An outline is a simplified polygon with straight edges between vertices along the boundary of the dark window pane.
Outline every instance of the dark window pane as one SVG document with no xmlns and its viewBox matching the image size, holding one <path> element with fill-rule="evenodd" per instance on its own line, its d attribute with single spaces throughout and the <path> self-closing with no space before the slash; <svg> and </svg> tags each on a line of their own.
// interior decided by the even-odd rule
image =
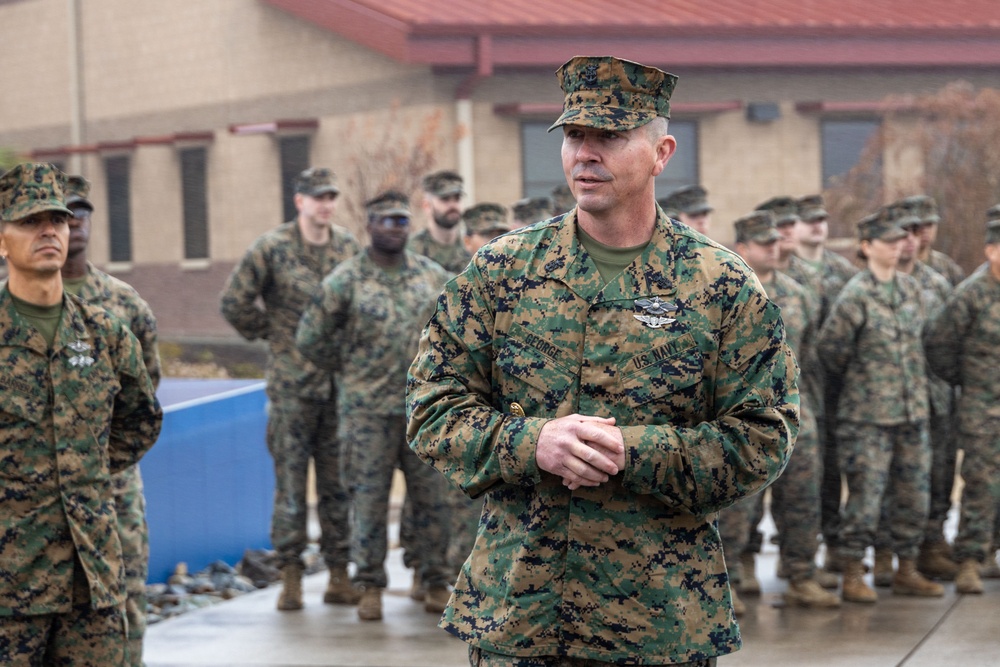
<svg viewBox="0 0 1000 667">
<path fill-rule="evenodd" d="M 110 253 L 110 261 L 115 262 L 128 262 L 132 260 L 131 249 L 130 178 L 130 158 L 126 156 L 106 157 L 104 161 L 107 189 Z"/>
<path fill-rule="evenodd" d="M 523 185 L 525 197 L 549 195 L 554 187 L 565 184 L 561 161 L 562 132 L 558 129 L 551 132 L 545 132 L 551 123 L 539 122 L 523 122 L 522 127 Z M 656 180 L 656 191 L 659 197 L 677 187 L 698 183 L 698 138 L 696 121 L 675 121 L 669 123 L 670 132 L 677 140 L 678 149 L 664 170 Z"/>
<path fill-rule="evenodd" d="M 181 150 L 180 155 L 183 209 L 185 259 L 200 259 L 209 257 L 208 246 L 207 179 L 206 170 L 207 150 L 203 146 Z"/>
<path fill-rule="evenodd" d="M 279 137 L 281 168 L 281 178 L 283 198 L 283 221 L 289 221 L 297 218 L 297 210 L 294 203 L 294 180 L 301 172 L 309 167 L 310 136 L 305 136 Z"/>
<path fill-rule="evenodd" d="M 822 173 L 824 187 L 830 187 L 832 178 L 845 174 L 856 165 L 868 141 L 879 127 L 879 120 L 824 120 L 821 125 L 822 157 Z"/>
</svg>

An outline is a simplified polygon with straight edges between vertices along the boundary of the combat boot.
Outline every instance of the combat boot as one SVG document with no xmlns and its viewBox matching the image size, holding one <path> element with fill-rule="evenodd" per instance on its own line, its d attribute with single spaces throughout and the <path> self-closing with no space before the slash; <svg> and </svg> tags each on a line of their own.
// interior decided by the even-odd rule
<svg viewBox="0 0 1000 667">
<path fill-rule="evenodd" d="M 283 567 L 281 571 L 282 590 L 277 601 L 277 610 L 284 611 L 299 610 L 303 608 L 302 593 L 302 576 L 303 570 L 301 564 L 290 564 Z"/>
<path fill-rule="evenodd" d="M 816 608 L 823 608 L 838 607 L 841 603 L 840 599 L 836 594 L 823 589 L 815 579 L 807 579 L 800 581 L 790 581 L 787 591 L 784 595 L 785 604 L 803 607 Z"/>
<path fill-rule="evenodd" d="M 878 600 L 877 593 L 864 582 L 864 564 L 859 560 L 842 559 L 841 563 L 843 567 L 842 599 L 847 602 L 874 603 Z"/>
<path fill-rule="evenodd" d="M 886 549 L 878 549 L 875 553 L 874 570 L 873 580 L 876 587 L 888 587 L 892 585 L 894 576 L 893 561 L 893 551 Z"/>
<path fill-rule="evenodd" d="M 895 575 L 892 580 L 892 590 L 893 594 L 927 597 L 940 597 L 944 595 L 944 589 L 942 585 L 928 580 L 916 570 L 916 559 L 905 559 L 901 558 Z"/>
<path fill-rule="evenodd" d="M 362 589 L 357 611 L 359 619 L 363 621 L 373 621 L 382 619 L 382 610 L 381 589 L 373 586 L 369 586 Z"/>
<path fill-rule="evenodd" d="M 751 552 L 741 554 L 739 558 L 740 570 L 740 576 L 737 586 L 739 589 L 740 593 L 752 595 L 760 594 L 761 590 L 760 584 L 756 576 L 755 565 L 755 554 Z"/>
<path fill-rule="evenodd" d="M 958 572 L 958 564 L 951 559 L 946 542 L 937 541 L 930 543 L 925 542 L 921 546 L 917 560 L 917 568 L 920 573 L 929 578 L 947 581 L 953 581 Z"/>
<path fill-rule="evenodd" d="M 959 569 L 955 579 L 956 591 L 961 594 L 982 594 L 984 589 L 979 570 L 979 563 L 971 559 L 963 561 L 959 566 Z"/>
<path fill-rule="evenodd" d="M 423 583 L 419 565 L 414 568 L 412 582 L 409 597 L 415 601 L 424 601 L 427 591 Z"/>
<path fill-rule="evenodd" d="M 980 577 L 984 579 L 1000 579 L 1000 565 L 997 560 L 996 555 L 996 548 L 991 546 L 987 553 L 987 557 L 985 563 L 982 564 L 980 570 Z"/>
<path fill-rule="evenodd" d="M 429 613 L 435 613 L 439 614 L 443 612 L 447 606 L 451 595 L 449 589 L 445 586 L 428 587 L 424 600 L 424 609 Z"/>
<path fill-rule="evenodd" d="M 359 590 L 353 586 L 348 575 L 346 568 L 342 567 L 330 568 L 328 584 L 323 599 L 324 603 L 329 604 L 357 604 L 361 595 Z"/>
<path fill-rule="evenodd" d="M 740 598 L 735 588 L 730 587 L 731 593 L 731 598 L 733 610 L 736 616 L 743 616 L 746 612 L 746 607 Z"/>
<path fill-rule="evenodd" d="M 836 573 L 821 569 L 816 569 L 814 576 L 815 581 L 824 589 L 837 589 L 840 584 L 840 578 Z"/>
</svg>

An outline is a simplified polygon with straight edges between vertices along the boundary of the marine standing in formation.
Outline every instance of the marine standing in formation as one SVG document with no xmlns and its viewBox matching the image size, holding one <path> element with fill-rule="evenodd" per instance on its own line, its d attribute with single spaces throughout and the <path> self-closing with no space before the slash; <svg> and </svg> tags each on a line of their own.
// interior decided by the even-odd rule
<svg viewBox="0 0 1000 667">
<path fill-rule="evenodd" d="M 700 185 L 690 185 L 675 189 L 666 196 L 658 201 L 659 205 L 669 217 L 676 219 L 702 234 L 708 235 L 711 221 L 711 213 L 714 209 L 707 203 L 707 191 Z"/>
<path fill-rule="evenodd" d="M 705 665 L 741 647 L 714 513 L 772 482 L 784 467 L 798 428 L 797 369 L 776 308 L 740 257 L 659 212 L 653 185 L 677 146 L 667 130 L 670 96 L 677 78 L 660 70 L 609 57 L 576 57 L 557 72 L 565 95 L 564 112 L 551 128 L 563 128 L 563 171 L 579 205 L 568 214 L 507 234 L 483 246 L 465 271 L 448 283 L 425 330 L 407 382 L 408 436 L 414 451 L 472 497 L 485 497 L 484 515 L 473 551 L 464 565 L 440 625 L 470 644 L 470 664 L 507 666 L 521 657 L 541 666 L 583 661 Z"/>
<path fill-rule="evenodd" d="M 116 515 L 112 476 L 134 466 L 157 439 L 163 416 L 136 338 L 121 321 L 103 309 L 64 293 L 60 271 L 70 246 L 69 210 L 65 205 L 65 175 L 51 164 L 28 163 L 15 166 L 0 178 L 0 256 L 6 259 L 10 277 L 0 292 L 0 358 L 0 419 L 4 424 L 0 501 L 0 663 L 5 665 L 70 664 L 79 667 L 104 667 L 129 664 L 125 613 L 125 566 Z"/>
<path fill-rule="evenodd" d="M 464 245 L 460 226 L 464 193 L 462 177 L 454 171 L 442 170 L 428 175 L 423 179 L 422 186 L 424 194 L 422 206 L 428 219 L 426 228 L 409 238 L 407 249 L 431 259 L 454 274 L 463 270 L 471 257 Z"/>
<path fill-rule="evenodd" d="M 302 555 L 308 544 L 307 468 L 311 459 L 315 467 L 320 530 L 320 552 L 331 574 L 323 601 L 332 604 L 351 604 L 359 599 L 346 573 L 350 557 L 349 495 L 341 481 L 341 443 L 338 439 L 335 376 L 302 356 L 295 344 L 295 334 L 302 313 L 326 274 L 360 249 L 352 233 L 333 223 L 339 191 L 332 170 L 318 167 L 305 170 L 294 181 L 297 218 L 259 236 L 230 274 L 221 296 L 221 313 L 246 340 L 266 339 L 270 350 L 267 377 L 268 412 L 267 445 L 274 460 L 276 480 L 271 538 L 282 574 L 283 589 L 277 604 L 279 610 L 302 609 Z"/>
</svg>

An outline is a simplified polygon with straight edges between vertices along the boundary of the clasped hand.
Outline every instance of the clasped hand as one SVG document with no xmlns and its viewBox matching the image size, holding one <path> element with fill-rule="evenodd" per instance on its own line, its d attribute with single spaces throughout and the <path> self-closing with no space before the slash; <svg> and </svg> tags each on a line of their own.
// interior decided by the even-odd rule
<svg viewBox="0 0 1000 667">
<path fill-rule="evenodd" d="M 561 477 L 565 486 L 572 491 L 582 486 L 595 487 L 607 482 L 610 477 L 617 474 L 625 465 L 623 436 L 613 417 L 605 418 L 576 414 L 550 420 L 542 427 L 536 447 L 536 460 L 539 468 Z"/>
</svg>

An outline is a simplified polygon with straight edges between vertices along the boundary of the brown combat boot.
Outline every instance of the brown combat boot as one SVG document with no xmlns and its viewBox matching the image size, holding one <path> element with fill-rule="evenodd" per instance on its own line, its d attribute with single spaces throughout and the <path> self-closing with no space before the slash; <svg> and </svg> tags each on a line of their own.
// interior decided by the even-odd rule
<svg viewBox="0 0 1000 667">
<path fill-rule="evenodd" d="M 451 593 L 446 586 L 427 587 L 424 602 L 424 607 L 426 612 L 441 614 L 445 609 L 449 601 Z"/>
<path fill-rule="evenodd" d="M 873 574 L 873 582 L 876 587 L 888 587 L 892 585 L 895 572 L 893 568 L 893 551 L 886 549 L 877 549 L 875 555 Z"/>
<path fill-rule="evenodd" d="M 741 568 L 740 576 L 737 586 L 741 594 L 755 595 L 760 594 L 761 590 L 760 584 L 756 576 L 755 565 L 755 554 L 751 552 L 740 554 L 739 561 Z"/>
<path fill-rule="evenodd" d="M 424 601 L 427 591 L 423 583 L 419 566 L 416 566 L 413 571 L 413 576 L 411 588 L 409 594 L 410 598 L 415 601 Z"/>
<path fill-rule="evenodd" d="M 842 559 L 843 573 L 842 599 L 847 602 L 874 603 L 878 600 L 877 593 L 864 582 L 864 564 L 859 560 Z"/>
<path fill-rule="evenodd" d="M 979 570 L 979 563 L 971 559 L 962 562 L 959 566 L 958 572 L 955 579 L 956 587 L 956 592 L 963 594 L 982 594 L 984 589 Z"/>
<path fill-rule="evenodd" d="M 997 547 L 991 546 L 987 553 L 986 561 L 980 566 L 980 577 L 984 579 L 1000 579 L 1000 565 L 997 560 L 996 555 Z"/>
<path fill-rule="evenodd" d="M 330 568 L 328 584 L 323 599 L 324 603 L 329 604 L 357 604 L 361 596 L 360 590 L 354 587 L 348 575 L 346 568 L 340 567 L 331 569 Z"/>
<path fill-rule="evenodd" d="M 365 621 L 373 621 L 382 619 L 381 589 L 373 586 L 363 588 L 358 605 L 358 615 L 360 620 Z"/>
<path fill-rule="evenodd" d="M 953 581 L 958 572 L 958 564 L 952 560 L 946 542 L 937 541 L 930 543 L 925 542 L 921 546 L 917 560 L 917 569 L 925 577 L 947 581 Z"/>
<path fill-rule="evenodd" d="M 302 593 L 302 574 L 303 570 L 301 564 L 291 564 L 283 567 L 281 571 L 282 575 L 282 589 L 277 602 L 277 610 L 284 611 L 299 610 L 303 608 Z"/>
<path fill-rule="evenodd" d="M 833 590 L 838 588 L 840 584 L 840 576 L 832 572 L 821 569 L 816 569 L 814 576 L 815 581 L 823 588 Z"/>
<path fill-rule="evenodd" d="M 815 579 L 807 579 L 800 581 L 790 581 L 783 600 L 789 605 L 812 608 L 828 608 L 840 606 L 841 600 L 836 594 L 823 589 Z"/>
<path fill-rule="evenodd" d="M 745 605 L 740 598 L 735 587 L 731 587 L 731 597 L 733 609 L 736 616 L 741 616 L 745 614 L 747 609 Z"/>
<path fill-rule="evenodd" d="M 901 559 L 899 561 L 898 569 L 892 581 L 892 590 L 893 594 L 927 597 L 942 597 L 945 593 L 942 585 L 928 580 L 917 571 L 915 559 Z"/>
</svg>

